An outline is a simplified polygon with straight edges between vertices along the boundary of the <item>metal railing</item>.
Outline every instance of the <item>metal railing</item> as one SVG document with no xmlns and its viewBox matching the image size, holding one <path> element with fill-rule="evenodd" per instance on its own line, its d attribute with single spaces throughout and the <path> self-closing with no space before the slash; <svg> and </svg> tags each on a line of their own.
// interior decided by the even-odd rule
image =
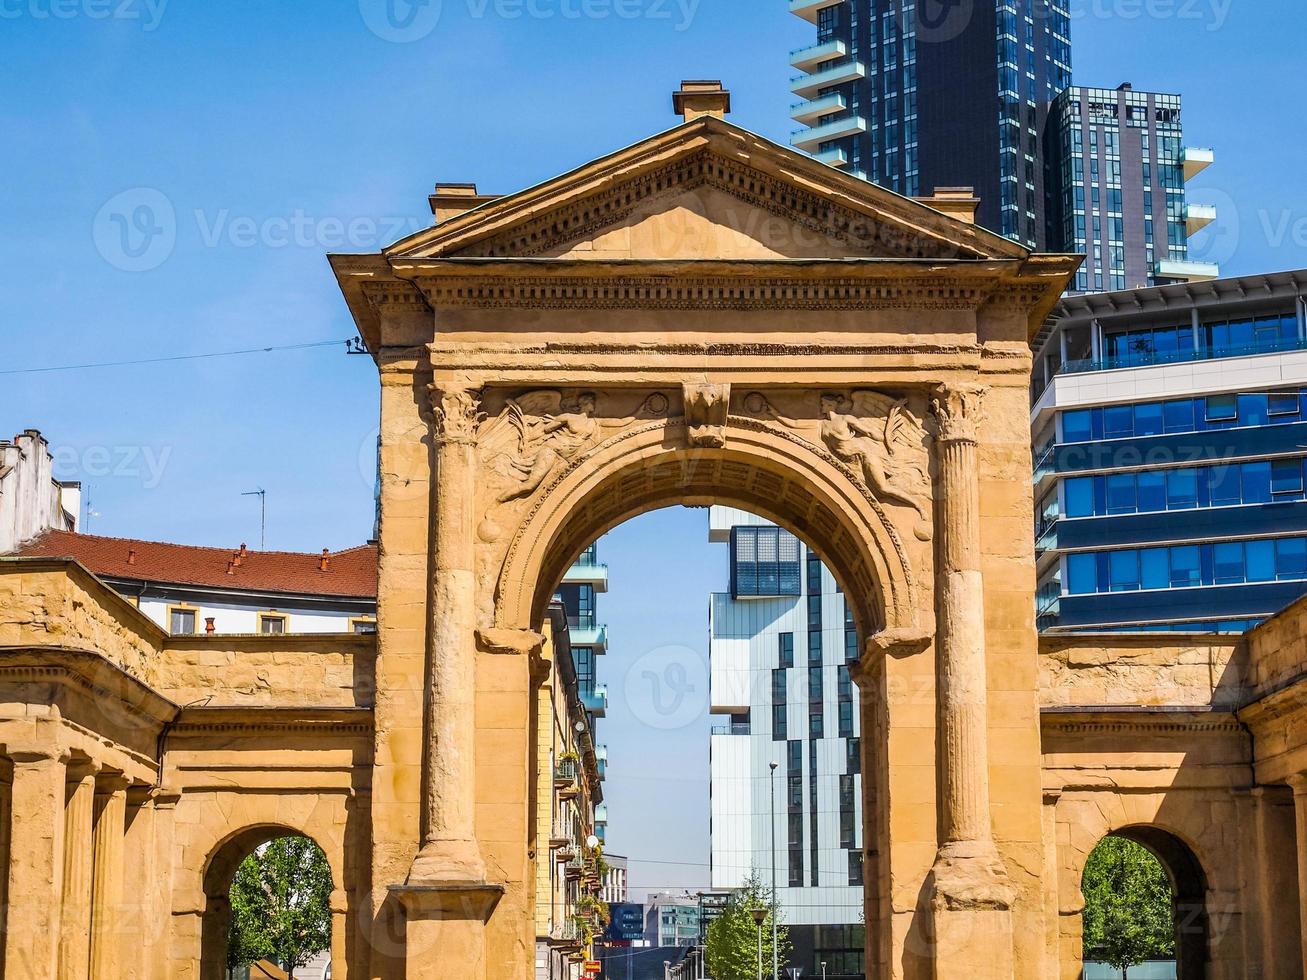
<svg viewBox="0 0 1307 980">
<path fill-rule="evenodd" d="M 1279 336 L 1244 345 L 1224 345 L 1186 350 L 1171 350 L 1167 351 L 1142 349 L 1121 355 L 1068 361 L 1059 368 L 1058 374 L 1070 374 L 1231 358 L 1307 349 L 1307 339 L 1297 337 L 1287 338 Z"/>
</svg>

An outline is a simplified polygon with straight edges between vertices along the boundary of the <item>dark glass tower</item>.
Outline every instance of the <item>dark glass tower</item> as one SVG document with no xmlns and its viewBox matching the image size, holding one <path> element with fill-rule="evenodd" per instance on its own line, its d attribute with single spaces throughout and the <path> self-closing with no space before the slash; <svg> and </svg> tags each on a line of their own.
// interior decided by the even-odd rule
<svg viewBox="0 0 1307 980">
<path fill-rule="evenodd" d="M 1046 248 L 1046 180 L 1056 180 L 1057 172 L 1044 173 L 1044 133 L 1051 103 L 1070 83 L 1070 26 L 1065 0 L 792 0 L 790 11 L 817 26 L 816 44 L 791 53 L 791 64 L 802 72 L 790 85 L 798 99 L 791 116 L 806 127 L 792 137 L 793 145 L 828 163 L 907 196 L 930 195 L 936 187 L 972 186 L 981 200 L 978 222 L 1031 248 Z"/>
</svg>

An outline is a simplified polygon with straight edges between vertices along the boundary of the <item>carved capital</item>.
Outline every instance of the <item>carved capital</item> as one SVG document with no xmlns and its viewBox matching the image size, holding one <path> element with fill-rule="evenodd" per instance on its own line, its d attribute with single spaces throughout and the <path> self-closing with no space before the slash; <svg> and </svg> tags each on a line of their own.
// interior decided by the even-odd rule
<svg viewBox="0 0 1307 980">
<path fill-rule="evenodd" d="M 940 441 L 977 441 L 979 424 L 983 418 L 982 398 L 986 389 L 981 384 L 942 384 L 936 391 L 932 401 L 932 408 L 938 424 Z"/>
<path fill-rule="evenodd" d="M 896 659 L 912 656 L 925 650 L 933 640 L 933 630 L 923 627 L 904 627 L 884 630 L 869 637 L 865 644 L 865 653 L 870 656 L 886 656 Z"/>
<path fill-rule="evenodd" d="M 730 384 L 684 384 L 683 389 L 686 423 L 691 446 L 718 448 L 724 446 L 726 441 L 726 426 L 729 409 Z"/>
<path fill-rule="evenodd" d="M 447 387 L 433 383 L 429 388 L 435 436 L 439 442 L 474 444 L 478 427 L 484 416 L 479 412 L 481 389 L 462 387 Z"/>
</svg>

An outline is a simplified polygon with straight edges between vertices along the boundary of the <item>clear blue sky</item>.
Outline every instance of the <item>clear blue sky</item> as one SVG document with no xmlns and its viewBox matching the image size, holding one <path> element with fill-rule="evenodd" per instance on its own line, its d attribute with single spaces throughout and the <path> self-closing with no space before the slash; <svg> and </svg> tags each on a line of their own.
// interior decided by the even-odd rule
<svg viewBox="0 0 1307 980">
<path fill-rule="evenodd" d="M 370 251 L 431 220 L 425 199 L 435 181 L 476 181 L 485 191 L 506 193 L 672 125 L 669 93 L 682 77 L 722 77 L 734 93 L 734 121 L 782 143 L 789 137 L 787 51 L 810 42 L 813 30 L 774 0 L 445 0 L 410 9 L 412 24 L 392 28 L 381 0 L 0 0 L 0 121 L 5 177 L 0 187 L 0 370 L 345 339 L 354 329 L 323 256 L 327 251 Z M 258 540 L 258 504 L 241 491 L 268 489 L 269 547 L 309 550 L 355 544 L 370 534 L 377 385 L 370 359 L 322 349 L 103 370 L 0 375 L 0 431 L 41 427 L 57 449 L 61 477 L 86 482 L 96 511 L 93 532 L 218 544 Z M 1191 199 L 1221 205 L 1221 222 L 1197 244 L 1195 257 L 1219 259 L 1230 274 L 1307 266 L 1307 204 L 1301 174 L 1307 139 L 1293 121 L 1292 100 L 1301 90 L 1301 0 L 1073 0 L 1076 82 L 1112 87 L 1122 81 L 1184 94 L 1187 140 L 1217 149 L 1217 164 L 1195 182 Z M 601 604 L 614 636 L 607 677 L 616 702 L 629 665 L 669 644 L 704 652 L 707 589 L 722 585 L 724 558 L 707 547 L 703 512 L 663 511 L 616 531 L 604 545 L 615 589 Z M 650 733 L 629 711 L 611 718 L 613 843 L 653 857 L 706 860 L 706 747 L 701 722 L 659 740 L 659 755 L 625 753 Z M 106 204 L 126 200 L 174 218 L 143 255 L 125 253 Z M 699 881 L 696 869 L 661 866 L 640 871 L 649 884 Z"/>
</svg>

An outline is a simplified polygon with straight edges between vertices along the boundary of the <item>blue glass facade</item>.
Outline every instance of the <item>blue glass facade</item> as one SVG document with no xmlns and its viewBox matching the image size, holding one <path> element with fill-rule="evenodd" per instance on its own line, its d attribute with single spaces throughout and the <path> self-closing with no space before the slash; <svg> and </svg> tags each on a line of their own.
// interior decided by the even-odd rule
<svg viewBox="0 0 1307 980">
<path fill-rule="evenodd" d="M 1242 631 L 1307 593 L 1307 363 L 1298 352 L 1307 346 L 1302 301 L 1307 279 L 1287 272 L 1281 298 L 1266 296 L 1271 281 L 1262 279 L 1262 295 L 1253 295 L 1242 279 L 1210 284 L 1211 297 L 1201 297 L 1192 286 L 1129 291 L 1098 298 L 1068 297 L 1037 355 L 1044 373 L 1031 420 L 1035 438 L 1037 613 L 1041 630 L 1109 630 Z M 1096 358 L 1069 359 L 1063 355 L 1073 347 L 1091 347 Z M 1158 391 L 1158 398 L 1121 399 L 1120 392 Z"/>
</svg>

